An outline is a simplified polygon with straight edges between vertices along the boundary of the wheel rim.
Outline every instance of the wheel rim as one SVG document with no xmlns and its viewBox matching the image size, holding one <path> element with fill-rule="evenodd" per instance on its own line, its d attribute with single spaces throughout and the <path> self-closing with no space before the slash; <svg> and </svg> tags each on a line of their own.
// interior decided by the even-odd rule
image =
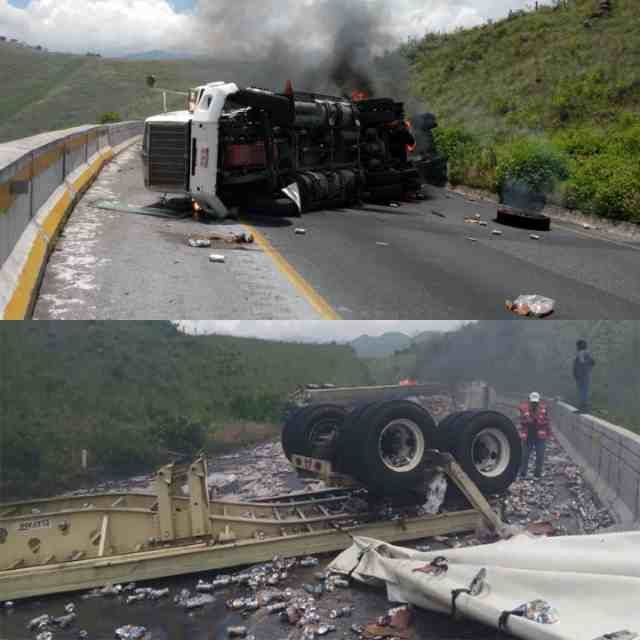
<svg viewBox="0 0 640 640">
<path fill-rule="evenodd" d="M 386 467 L 395 472 L 405 473 L 414 470 L 422 461 L 425 449 L 425 441 L 423 433 L 416 423 L 407 419 L 399 419 L 391 422 L 385 426 L 380 435 L 378 444 L 379 456 Z"/>
<path fill-rule="evenodd" d="M 326 450 L 331 447 L 337 434 L 338 426 L 335 420 L 331 419 L 324 419 L 313 425 L 309 433 L 309 437 L 308 439 L 309 445 L 313 451 L 321 450 L 322 451 Z"/>
<path fill-rule="evenodd" d="M 508 466 L 511 458 L 511 448 L 507 438 L 503 432 L 499 429 L 490 427 L 482 430 L 475 437 L 472 444 L 472 459 L 474 467 L 478 473 L 486 477 L 497 477 L 504 473 Z"/>
</svg>

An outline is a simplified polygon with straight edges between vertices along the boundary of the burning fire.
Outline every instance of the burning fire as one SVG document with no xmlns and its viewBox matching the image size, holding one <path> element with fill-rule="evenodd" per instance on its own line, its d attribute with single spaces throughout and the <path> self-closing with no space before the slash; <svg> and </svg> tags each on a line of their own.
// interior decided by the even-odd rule
<svg viewBox="0 0 640 640">
<path fill-rule="evenodd" d="M 411 145 L 406 145 L 406 148 L 408 153 L 413 153 L 416 149 L 418 144 L 414 141 L 415 142 Z M 413 130 L 412 123 L 408 120 L 406 120 L 405 123 L 406 126 L 408 131 L 413 135 Z M 414 139 L 415 141 L 415 136 Z"/>
</svg>

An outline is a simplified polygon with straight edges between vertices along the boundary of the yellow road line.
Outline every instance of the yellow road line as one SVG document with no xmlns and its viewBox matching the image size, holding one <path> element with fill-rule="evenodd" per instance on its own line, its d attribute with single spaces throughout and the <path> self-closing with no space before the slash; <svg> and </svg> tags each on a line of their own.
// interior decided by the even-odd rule
<svg viewBox="0 0 640 640">
<path fill-rule="evenodd" d="M 291 283 L 323 318 L 325 320 L 341 320 L 341 318 L 333 309 L 325 299 L 318 293 L 312 287 L 295 269 L 284 257 L 283 255 L 274 248 L 264 235 L 251 225 L 243 223 L 243 226 L 253 235 L 256 242 L 260 247 L 275 263 L 279 269 L 287 278 Z"/>
</svg>

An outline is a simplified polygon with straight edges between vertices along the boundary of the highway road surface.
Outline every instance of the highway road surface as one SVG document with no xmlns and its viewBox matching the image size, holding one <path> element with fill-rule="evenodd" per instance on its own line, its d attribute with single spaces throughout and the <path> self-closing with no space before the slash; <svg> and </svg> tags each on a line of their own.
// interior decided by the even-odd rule
<svg viewBox="0 0 640 640">
<path fill-rule="evenodd" d="M 538 293 L 557 300 L 555 318 L 640 318 L 640 243 L 567 223 L 555 223 L 552 231 L 534 241 L 529 231 L 494 224 L 496 204 L 472 201 L 443 189 L 427 187 L 428 200 L 394 206 L 366 205 L 362 208 L 315 212 L 294 220 L 257 215 L 232 224 L 207 224 L 188 218 L 169 219 L 96 208 L 95 204 L 104 200 L 146 207 L 158 201 L 157 195 L 144 190 L 138 146 L 131 147 L 108 165 L 74 210 L 49 262 L 33 316 L 42 319 L 241 319 L 503 319 L 512 317 L 503 305 L 523 293 Z M 191 249 L 186 242 L 190 237 L 249 229 L 258 241 L 250 247 L 215 242 L 212 249 Z M 478 215 L 489 224 L 485 227 L 464 223 L 466 218 Z M 208 262 L 211 252 L 225 255 L 224 265 Z M 304 235 L 295 235 L 295 228 L 307 229 Z"/>
</svg>

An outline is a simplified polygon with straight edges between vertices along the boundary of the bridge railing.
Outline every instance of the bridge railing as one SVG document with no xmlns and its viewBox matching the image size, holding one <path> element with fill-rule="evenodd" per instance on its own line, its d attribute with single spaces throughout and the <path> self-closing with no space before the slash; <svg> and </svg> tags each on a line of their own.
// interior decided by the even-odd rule
<svg viewBox="0 0 640 640">
<path fill-rule="evenodd" d="M 22 139 L 0 144 L 0 318 L 21 318 L 28 314 L 37 281 L 55 236 L 76 198 L 99 171 L 103 163 L 143 132 L 143 122 L 133 121 L 105 125 L 77 127 L 62 131 L 49 132 Z"/>
</svg>

